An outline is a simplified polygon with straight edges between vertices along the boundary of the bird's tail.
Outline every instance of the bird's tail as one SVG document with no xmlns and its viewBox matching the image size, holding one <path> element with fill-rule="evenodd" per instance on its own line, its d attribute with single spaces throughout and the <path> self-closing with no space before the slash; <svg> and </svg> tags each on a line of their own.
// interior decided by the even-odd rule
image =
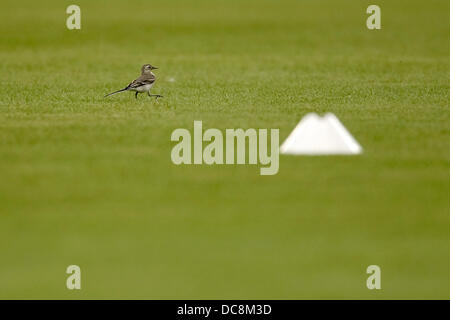
<svg viewBox="0 0 450 320">
<path fill-rule="evenodd" d="M 106 97 L 119 93 L 127 90 L 127 88 L 125 88 L 120 90 L 119 90 L 108 94 L 103 97 Z"/>
</svg>

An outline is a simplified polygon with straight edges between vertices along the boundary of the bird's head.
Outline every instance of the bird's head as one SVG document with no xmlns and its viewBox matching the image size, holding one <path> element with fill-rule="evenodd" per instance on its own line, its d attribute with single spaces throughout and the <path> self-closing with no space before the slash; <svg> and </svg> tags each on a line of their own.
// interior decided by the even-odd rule
<svg viewBox="0 0 450 320">
<path fill-rule="evenodd" d="M 158 68 L 149 64 L 146 64 L 142 66 L 141 71 L 143 74 L 145 73 L 149 73 L 152 71 L 150 70 L 158 69 Z"/>
</svg>

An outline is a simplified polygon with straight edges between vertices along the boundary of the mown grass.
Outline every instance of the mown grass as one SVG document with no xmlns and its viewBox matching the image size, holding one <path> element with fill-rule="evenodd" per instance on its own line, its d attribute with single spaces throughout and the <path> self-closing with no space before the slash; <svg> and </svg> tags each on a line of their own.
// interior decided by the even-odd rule
<svg viewBox="0 0 450 320">
<path fill-rule="evenodd" d="M 252 1 L 77 1 L 82 10 L 82 30 L 69 32 L 65 27 L 67 1 L 6 1 L 0 15 L 0 178 L 0 298 L 377 298 L 450 298 L 449 219 L 449 44 L 448 1 L 378 1 L 382 11 L 382 31 L 368 31 L 365 26 L 367 1 Z M 364 154 L 356 157 L 280 157 L 280 172 L 274 176 L 260 176 L 258 166 L 174 166 L 170 160 L 170 134 L 177 127 L 192 128 L 194 120 L 202 120 L 204 128 L 279 128 L 282 141 L 306 112 L 334 112 L 364 147 Z M 165 96 L 156 102 L 141 95 L 137 101 L 128 93 L 104 99 L 102 95 L 120 88 L 136 77 L 144 62 L 159 66 L 154 92 Z M 83 290 L 75 292 L 65 289 L 66 267 L 72 263 L 82 266 Z M 367 290 L 365 268 L 372 263 L 382 267 L 382 291 Z"/>
</svg>

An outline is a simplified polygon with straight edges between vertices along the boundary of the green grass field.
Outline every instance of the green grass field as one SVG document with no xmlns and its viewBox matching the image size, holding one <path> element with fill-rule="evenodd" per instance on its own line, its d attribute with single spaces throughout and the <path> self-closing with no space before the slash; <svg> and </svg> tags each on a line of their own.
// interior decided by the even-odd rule
<svg viewBox="0 0 450 320">
<path fill-rule="evenodd" d="M 0 298 L 62 298 L 213 299 L 217 298 L 282 299 L 341 299 L 450 298 L 450 143 L 449 88 L 450 42 L 449 1 L 375 1 L 382 9 L 382 30 L 369 31 L 366 27 L 368 1 L 345 0 L 289 1 L 250 0 L 158 1 L 5 1 L 0 12 Z M 365 149 L 363 156 L 304 157 L 280 156 L 280 170 L 276 176 L 259 176 L 259 165 L 176 166 L 170 161 L 171 133 L 175 128 L 193 128 L 193 120 L 202 120 L 204 128 L 280 128 L 280 144 L 307 112 L 334 112 Z M 137 101 L 130 92 L 103 99 L 104 94 L 122 88 L 138 76 L 141 64 L 150 63 L 159 67 L 153 93 L 165 95 L 156 102 L 142 94 Z M 66 6 L 75 3 L 81 7 L 82 30 L 69 31 L 66 27 Z M 82 290 L 66 290 L 66 266 L 78 264 L 82 271 Z M 366 289 L 366 268 L 373 263 L 382 269 L 382 291 Z"/>
</svg>

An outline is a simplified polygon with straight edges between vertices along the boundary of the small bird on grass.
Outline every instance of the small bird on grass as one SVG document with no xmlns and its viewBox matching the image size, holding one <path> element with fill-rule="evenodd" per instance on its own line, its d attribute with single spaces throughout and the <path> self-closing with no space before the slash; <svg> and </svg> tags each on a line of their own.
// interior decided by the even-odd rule
<svg viewBox="0 0 450 320">
<path fill-rule="evenodd" d="M 147 92 L 148 96 L 152 97 L 152 96 L 157 98 L 162 97 L 162 95 L 154 94 L 150 94 L 151 89 L 156 80 L 156 75 L 151 71 L 158 68 L 149 64 L 144 64 L 141 69 L 141 76 L 133 81 L 126 87 L 120 90 L 113 92 L 109 94 L 105 95 L 105 97 L 126 91 L 135 91 L 135 98 L 137 99 L 138 94 L 141 93 Z"/>
</svg>

